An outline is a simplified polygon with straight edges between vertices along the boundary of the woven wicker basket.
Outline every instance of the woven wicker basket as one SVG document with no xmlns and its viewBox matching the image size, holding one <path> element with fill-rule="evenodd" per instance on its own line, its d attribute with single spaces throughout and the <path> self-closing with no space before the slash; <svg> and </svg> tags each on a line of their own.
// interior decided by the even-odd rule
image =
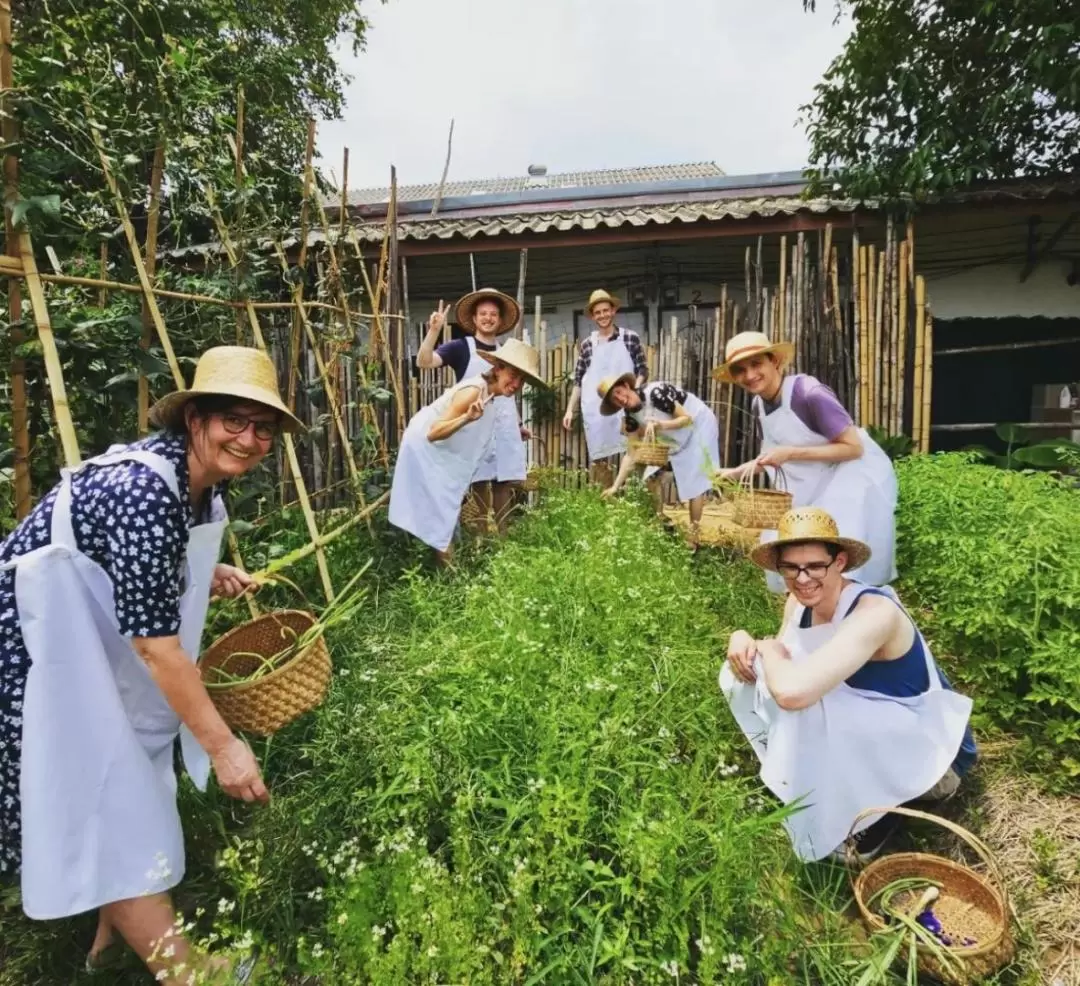
<svg viewBox="0 0 1080 986">
<path fill-rule="evenodd" d="M 322 703 L 327 691 L 332 669 L 330 654 L 323 637 L 319 637 L 313 644 L 274 671 L 256 680 L 212 687 L 209 692 L 216 707 L 230 727 L 263 736 L 270 735 Z M 270 657 L 280 652 L 292 637 L 291 631 L 299 637 L 317 622 L 312 614 L 297 609 L 270 613 L 236 627 L 214 642 L 201 656 L 198 665 L 205 680 L 215 667 L 237 676 L 249 675 L 260 665 L 254 654 Z"/>
<path fill-rule="evenodd" d="M 793 495 L 786 490 L 787 482 L 782 469 L 776 469 L 777 484 L 786 487 L 782 489 L 763 489 L 755 487 L 753 481 L 753 468 L 744 471 L 740 477 L 738 486 L 731 490 L 731 497 L 734 507 L 734 521 L 741 526 L 759 530 L 773 530 L 777 528 L 780 518 L 792 507 Z"/>
<path fill-rule="evenodd" d="M 667 443 L 657 442 L 632 441 L 629 445 L 629 450 L 633 458 L 634 463 L 638 465 L 663 467 L 669 464 L 671 446 Z"/>
<path fill-rule="evenodd" d="M 539 471 L 538 467 L 534 465 L 528 469 L 526 476 L 522 484 L 522 489 L 527 492 L 533 492 L 539 490 L 540 486 Z"/>
<path fill-rule="evenodd" d="M 978 944 L 968 947 L 951 947 L 946 950 L 956 963 L 942 963 L 927 946 L 918 945 L 918 965 L 922 973 L 950 986 L 971 986 L 1002 968 L 1011 960 L 1015 947 L 1010 925 L 1010 913 L 1005 882 L 989 848 L 976 836 L 950 820 L 909 808 L 873 808 L 860 814 L 853 824 L 852 829 L 863 818 L 887 812 L 932 822 L 945 828 L 965 841 L 978 855 L 988 869 L 989 879 L 967 867 L 940 856 L 916 852 L 892 854 L 870 862 L 853 881 L 854 896 L 864 922 L 872 933 L 887 927 L 880 916 L 870 911 L 867 904 L 878 891 L 898 878 L 921 877 L 941 884 L 940 895 L 933 908 L 948 936 L 955 940 L 973 939 Z"/>
</svg>

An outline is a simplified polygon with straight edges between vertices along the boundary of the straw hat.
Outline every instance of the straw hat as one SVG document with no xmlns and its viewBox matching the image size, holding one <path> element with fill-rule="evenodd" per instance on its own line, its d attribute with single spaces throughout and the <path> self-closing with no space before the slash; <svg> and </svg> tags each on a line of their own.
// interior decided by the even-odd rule
<svg viewBox="0 0 1080 986">
<path fill-rule="evenodd" d="M 731 372 L 732 366 L 736 363 L 762 354 L 771 353 L 777 354 L 781 370 L 794 358 L 794 345 L 789 342 L 771 343 L 764 333 L 752 331 L 735 334 L 728 342 L 725 349 L 725 362 L 714 370 L 714 378 L 723 383 L 734 383 Z"/>
<path fill-rule="evenodd" d="M 483 288 L 465 295 L 457 302 L 455 320 L 465 333 L 475 334 L 474 319 L 477 306 L 484 301 L 494 301 L 500 308 L 501 316 L 499 329 L 495 334 L 500 335 L 513 330 L 520 320 L 521 314 L 520 307 L 515 299 L 493 288 Z"/>
<path fill-rule="evenodd" d="M 495 351 L 478 351 L 477 355 L 493 365 L 503 364 L 518 370 L 534 386 L 549 388 L 549 385 L 539 376 L 539 351 L 518 339 L 510 338 Z"/>
<path fill-rule="evenodd" d="M 610 416 L 620 413 L 622 409 L 615 405 L 609 398 L 612 390 L 620 384 L 627 384 L 633 388 L 636 382 L 636 375 L 632 372 L 627 372 L 619 376 L 610 376 L 601 380 L 597 387 L 597 391 L 601 401 L 600 407 L 601 415 Z"/>
<path fill-rule="evenodd" d="M 201 395 L 226 396 L 259 403 L 282 413 L 282 427 L 288 431 L 295 431 L 304 427 L 281 400 L 278 389 L 276 368 L 269 356 L 257 349 L 238 346 L 220 346 L 207 349 L 198 361 L 191 389 L 175 391 L 158 400 L 149 410 L 149 419 L 154 425 L 171 430 L 182 430 L 184 409 L 189 400 Z"/>
<path fill-rule="evenodd" d="M 840 537 L 836 521 L 826 510 L 816 507 L 802 507 L 787 511 L 779 520 L 777 540 L 757 545 L 749 555 L 754 564 L 766 570 L 776 572 L 779 552 L 783 546 L 809 542 L 826 543 L 838 546 L 848 557 L 847 570 L 859 569 L 871 558 L 871 548 L 863 542 L 853 539 Z"/>
<path fill-rule="evenodd" d="M 608 292 L 602 289 L 598 289 L 591 292 L 586 308 L 587 312 L 591 315 L 593 308 L 598 304 L 602 302 L 607 302 L 614 308 L 618 309 L 619 305 L 618 300 Z"/>
</svg>

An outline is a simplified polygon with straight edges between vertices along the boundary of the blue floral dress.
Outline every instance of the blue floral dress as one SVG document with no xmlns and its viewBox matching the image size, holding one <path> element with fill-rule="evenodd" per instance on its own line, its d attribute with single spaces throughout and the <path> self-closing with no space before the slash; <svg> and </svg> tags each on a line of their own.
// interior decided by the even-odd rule
<svg viewBox="0 0 1080 986">
<path fill-rule="evenodd" d="M 156 435 L 128 446 L 158 454 L 170 462 L 176 472 L 180 497 L 179 502 L 163 479 L 149 467 L 136 462 L 87 467 L 72 479 L 72 522 L 78 549 L 102 567 L 112 582 L 120 632 L 131 637 L 171 636 L 179 632 L 182 565 L 188 533 L 196 518 L 190 502 L 185 436 Z M 23 694 L 30 663 L 17 614 L 14 571 L 0 572 L 0 882 L 9 882 L 19 873 L 21 853 L 20 772 Z M 55 487 L 0 545 L 0 562 L 7 562 L 49 543 Z"/>
</svg>

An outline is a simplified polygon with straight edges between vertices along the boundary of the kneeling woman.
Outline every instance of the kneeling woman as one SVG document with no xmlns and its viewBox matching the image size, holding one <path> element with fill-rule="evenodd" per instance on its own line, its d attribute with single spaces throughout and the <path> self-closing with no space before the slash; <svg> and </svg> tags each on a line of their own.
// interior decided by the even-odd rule
<svg viewBox="0 0 1080 986">
<path fill-rule="evenodd" d="M 602 380 L 598 386 L 602 415 L 609 416 L 623 412 L 623 429 L 626 434 L 640 434 L 645 442 L 655 441 L 657 432 L 664 434 L 662 440 L 671 445 L 669 462 L 680 501 L 689 503 L 690 528 L 687 541 L 693 548 L 698 544 L 705 497 L 712 485 L 712 476 L 719 463 L 718 427 L 716 417 L 708 406 L 695 395 L 670 383 L 654 382 L 636 390 L 634 373 L 626 373 L 621 376 Z M 610 497 L 624 485 L 634 464 L 632 453 L 623 456 L 614 484 L 603 493 Z M 657 467 L 649 467 L 644 474 L 647 480 L 658 472 Z"/>
<path fill-rule="evenodd" d="M 278 431 L 301 426 L 279 399 L 274 365 L 258 350 L 230 346 L 210 349 L 201 357 L 192 389 L 167 395 L 151 409 L 150 419 L 165 432 L 90 459 L 64 477 L 0 546 L 0 883 L 21 875 L 22 907 L 32 919 L 57 919 L 99 908 L 99 926 L 87 966 L 98 966 L 116 931 L 164 983 L 180 983 L 176 966 L 200 967 L 178 930 L 169 892 L 185 875 L 184 841 L 177 807 L 173 755 L 178 737 L 187 771 L 198 788 L 205 788 L 211 767 L 226 794 L 251 802 L 269 798 L 257 762 L 246 744 L 232 733 L 213 704 L 195 666 L 210 595 L 236 596 L 252 586 L 250 576 L 217 560 L 227 521 L 220 493 L 223 484 L 255 468 L 269 452 Z"/>
<path fill-rule="evenodd" d="M 784 822 L 797 853 L 805 860 L 819 860 L 838 850 L 862 811 L 894 807 L 912 800 L 938 801 L 953 795 L 977 756 L 968 722 L 973 702 L 955 692 L 937 666 L 924 637 L 890 588 L 874 588 L 850 579 L 848 572 L 863 567 L 872 555 L 866 543 L 840 535 L 833 517 L 817 507 L 791 510 L 780 519 L 778 539 L 753 549 L 753 563 L 782 577 L 790 593 L 777 639 L 756 639 L 742 629 L 733 633 L 719 683 L 735 718 L 761 761 L 761 780 L 784 804 L 806 799 Z M 898 824 L 896 815 L 864 819 L 855 839 L 855 855 L 864 860 L 875 855 Z"/>
<path fill-rule="evenodd" d="M 464 379 L 420 411 L 410 420 L 399 448 L 392 486 L 388 520 L 434 548 L 441 563 L 449 562 L 450 547 L 464 497 L 482 460 L 489 452 L 495 436 L 496 418 L 493 398 L 513 396 L 526 380 L 536 386 L 547 387 L 538 375 L 539 354 L 533 347 L 512 338 L 495 352 L 478 351 L 476 355 L 494 367 L 486 373 Z"/>
</svg>

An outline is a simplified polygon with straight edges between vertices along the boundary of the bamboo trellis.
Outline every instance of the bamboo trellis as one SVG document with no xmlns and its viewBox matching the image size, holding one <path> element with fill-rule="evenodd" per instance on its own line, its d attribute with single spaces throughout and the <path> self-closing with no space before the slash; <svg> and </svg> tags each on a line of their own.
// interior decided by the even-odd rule
<svg viewBox="0 0 1080 986">
<path fill-rule="evenodd" d="M 139 243 L 104 140 L 94 127 L 89 130 L 138 281 L 136 285 L 107 279 L 109 255 L 102 249 L 100 278 L 73 277 L 62 274 L 55 253 L 48 251 L 56 274 L 40 274 L 29 232 L 12 224 L 12 206 L 17 198 L 18 161 L 14 153 L 18 131 L 8 98 L 12 87 L 10 0 L 0 0 L 0 106 L 3 110 L 6 238 L 6 253 L 0 260 L 0 275 L 6 279 L 13 343 L 22 343 L 23 300 L 20 286 L 25 282 L 44 363 L 54 419 L 66 465 L 76 466 L 82 456 L 68 400 L 65 379 L 51 324 L 45 286 L 52 283 L 96 289 L 99 306 L 107 303 L 108 291 L 132 292 L 141 295 L 143 331 L 140 346 L 147 350 L 155 338 L 166 356 L 175 388 L 187 386 L 158 301 L 168 299 L 231 307 L 237 311 L 237 341 L 271 352 L 259 321 L 259 311 L 280 309 L 293 312 L 294 357 L 285 368 L 291 391 L 300 371 L 300 349 L 306 344 L 325 392 L 348 474 L 346 483 L 328 483 L 324 491 L 348 485 L 359 507 L 349 519 L 326 533 L 320 530 L 294 441 L 284 435 L 285 456 L 310 538 L 307 546 L 271 564 L 273 571 L 314 554 L 326 598 L 332 600 L 334 593 L 324 547 L 386 503 L 385 495 L 366 505 L 361 472 L 354 455 L 352 435 L 339 401 L 338 377 L 323 358 L 324 342 L 312 328 L 309 313 L 320 309 L 337 316 L 353 338 L 353 320 L 370 320 L 381 327 L 384 315 L 351 309 L 343 287 L 330 301 L 304 299 L 300 289 L 289 302 L 257 302 L 249 298 L 227 299 L 162 289 L 154 282 L 157 265 L 157 220 L 167 147 L 160 142 L 155 152 L 149 195 L 148 227 L 144 244 Z M 30 510 L 25 371 L 21 360 L 12 364 L 13 435 L 16 452 L 15 485 L 18 517 Z M 212 189 L 208 196 L 218 232 L 232 268 L 238 273 L 244 259 L 215 205 Z M 237 185 L 243 182 L 243 94 L 238 94 L 235 148 Z M 314 186 L 310 167 L 315 128 L 310 126 L 304 176 L 304 227 Z M 151 397 L 148 381 L 141 375 L 138 393 L 138 429 L 145 432 Z M 235 537 L 229 534 L 234 561 L 243 567 Z M 380 265 L 379 278 L 384 277 L 385 258 Z M 342 276 L 331 255 L 339 284 Z M 357 366 L 363 368 L 363 355 L 358 353 Z M 249 597 L 252 614 L 259 612 Z M 397 313 L 384 313 L 392 322 Z"/>
</svg>

